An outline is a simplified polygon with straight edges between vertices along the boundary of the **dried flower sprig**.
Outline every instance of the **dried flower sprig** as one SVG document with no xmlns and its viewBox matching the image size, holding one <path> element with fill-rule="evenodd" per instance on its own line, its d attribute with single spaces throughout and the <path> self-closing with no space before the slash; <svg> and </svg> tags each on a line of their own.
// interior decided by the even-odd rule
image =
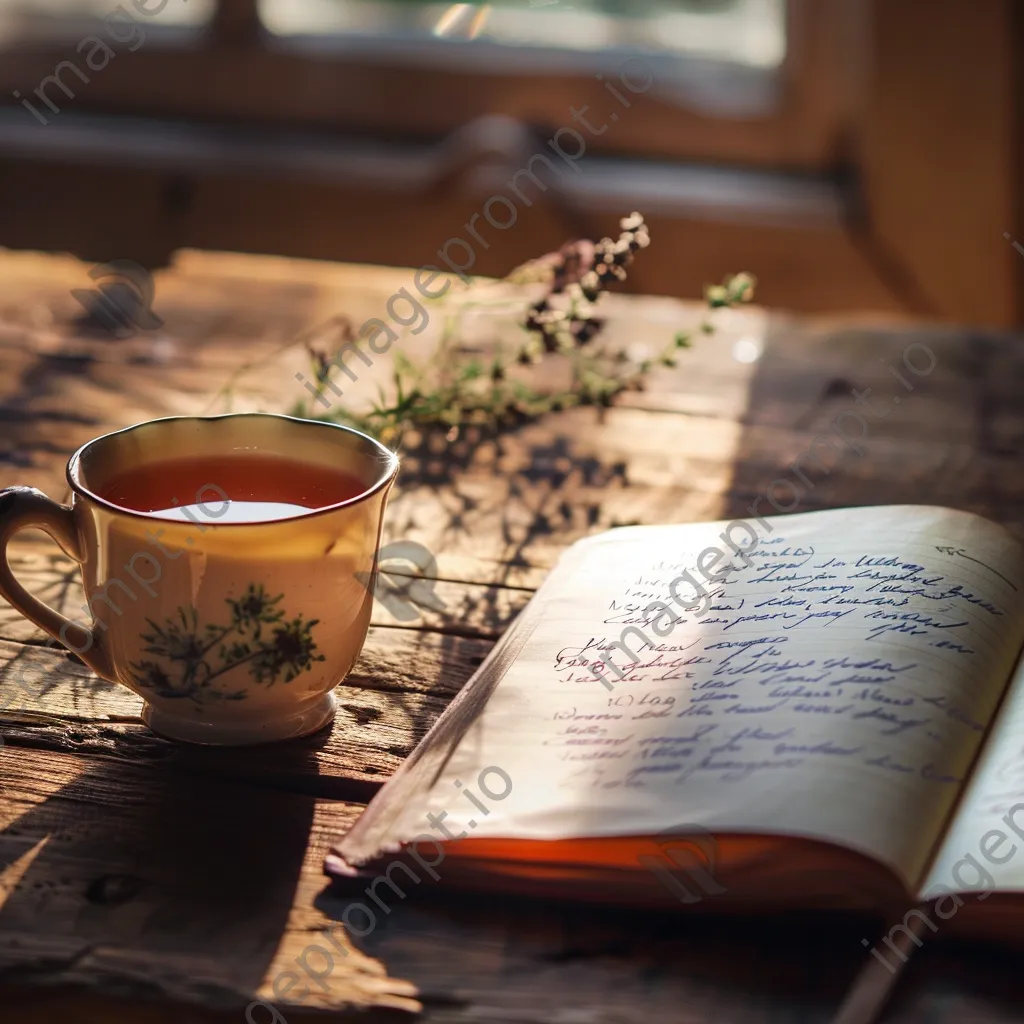
<svg viewBox="0 0 1024 1024">
<path fill-rule="evenodd" d="M 555 252 L 517 267 L 503 280 L 511 284 L 545 284 L 545 293 L 526 308 L 521 323 L 526 337 L 510 354 L 499 345 L 489 360 L 459 353 L 460 313 L 469 308 L 486 308 L 491 304 L 465 302 L 447 318 L 444 333 L 431 359 L 417 365 L 399 351 L 394 353 L 391 395 L 382 390 L 368 412 L 356 414 L 334 406 L 327 414 L 314 409 L 315 396 L 297 403 L 292 414 L 344 422 L 373 434 L 386 443 L 397 443 L 405 429 L 445 428 L 451 441 L 468 425 L 497 431 L 513 427 L 548 413 L 581 406 L 609 407 L 622 392 L 643 390 L 648 374 L 657 366 L 675 366 L 679 350 L 690 346 L 694 333 L 712 334 L 715 329 L 710 317 L 714 310 L 750 301 L 755 278 L 743 272 L 705 290 L 709 313 L 693 332 L 678 332 L 657 356 L 636 358 L 628 348 L 601 343 L 605 321 L 595 310 L 609 285 L 624 281 L 635 255 L 651 243 L 643 217 L 637 212 L 621 220 L 619 237 L 572 241 Z M 331 352 L 354 339 L 353 325 L 345 316 L 330 320 L 330 344 L 322 334 L 303 340 L 322 390 L 326 386 L 332 363 Z M 520 371 L 541 361 L 548 355 L 560 356 L 569 361 L 570 383 L 566 389 L 541 389 Z"/>
<path fill-rule="evenodd" d="M 576 346 L 584 346 L 596 336 L 604 325 L 604 320 L 594 314 L 595 306 L 604 290 L 612 283 L 626 280 L 627 270 L 636 252 L 650 244 L 649 233 L 641 215 L 634 213 L 620 222 L 621 232 L 617 241 L 607 237 L 596 243 L 586 239 L 567 243 L 550 262 L 549 291 L 529 308 L 523 326 L 535 337 L 520 352 L 520 362 L 536 362 L 544 352 L 571 352 Z M 556 297 L 566 297 L 568 301 L 559 305 Z M 519 272 L 514 271 L 510 278 L 514 280 Z"/>
</svg>

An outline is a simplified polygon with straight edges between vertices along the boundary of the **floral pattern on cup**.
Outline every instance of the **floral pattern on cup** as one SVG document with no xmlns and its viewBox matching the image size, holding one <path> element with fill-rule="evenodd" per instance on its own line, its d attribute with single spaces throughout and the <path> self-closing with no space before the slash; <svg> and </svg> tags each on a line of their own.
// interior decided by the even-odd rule
<svg viewBox="0 0 1024 1024">
<path fill-rule="evenodd" d="M 201 626 L 195 606 L 178 607 L 177 616 L 165 619 L 162 625 L 147 618 L 151 631 L 142 635 L 146 652 L 161 660 L 144 660 L 130 664 L 137 685 L 165 699 L 189 699 L 200 705 L 221 700 L 238 701 L 248 699 L 248 688 L 224 689 L 213 686 L 217 679 L 244 665 L 252 682 L 267 686 L 291 682 L 315 662 L 325 660 L 312 636 L 312 630 L 319 620 L 306 620 L 300 615 L 288 620 L 279 605 L 285 595 L 269 596 L 262 585 L 250 583 L 241 598 L 226 598 L 231 617 L 225 626 L 209 623 Z"/>
</svg>

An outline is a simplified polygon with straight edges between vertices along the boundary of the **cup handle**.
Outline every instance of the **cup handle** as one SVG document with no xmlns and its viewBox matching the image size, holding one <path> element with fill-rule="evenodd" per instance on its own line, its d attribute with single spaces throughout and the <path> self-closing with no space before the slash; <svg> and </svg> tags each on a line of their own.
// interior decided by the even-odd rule
<svg viewBox="0 0 1024 1024">
<path fill-rule="evenodd" d="M 61 644 L 74 652 L 83 662 L 100 676 L 116 681 L 110 659 L 95 628 L 83 625 L 64 616 L 29 593 L 16 578 L 10 566 L 7 551 L 10 540 L 18 531 L 36 527 L 47 533 L 67 555 L 79 563 L 83 561 L 71 508 L 57 503 L 35 488 L 18 486 L 0 491 L 0 593 L 11 605 Z M 83 637 L 81 645 L 73 646 L 78 637 Z M 68 640 L 68 630 L 75 631 Z"/>
</svg>

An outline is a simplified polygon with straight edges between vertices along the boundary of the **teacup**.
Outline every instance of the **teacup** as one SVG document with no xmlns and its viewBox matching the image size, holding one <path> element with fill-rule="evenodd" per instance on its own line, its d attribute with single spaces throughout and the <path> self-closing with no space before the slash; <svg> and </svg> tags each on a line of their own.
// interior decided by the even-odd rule
<svg viewBox="0 0 1024 1024">
<path fill-rule="evenodd" d="M 125 685 L 144 699 L 143 720 L 157 733 L 178 740 L 217 745 L 250 744 L 303 736 L 331 722 L 337 706 L 332 691 L 350 671 L 365 641 L 370 620 L 385 505 L 399 465 L 396 456 L 377 441 L 348 427 L 276 415 L 239 414 L 210 417 L 174 417 L 147 422 L 91 440 L 70 458 L 66 474 L 73 493 L 71 507 L 59 504 L 32 487 L 13 487 L 0 492 L 0 595 L 104 678 Z M 277 458 L 313 477 L 337 473 L 354 482 L 357 492 L 333 504 L 277 512 L 282 506 L 265 506 L 261 521 L 234 521 L 231 489 L 213 479 L 173 502 L 184 514 L 168 519 L 177 509 L 144 509 L 117 504 L 117 481 L 160 480 L 167 467 L 199 463 L 226 467 L 233 482 L 245 478 L 250 466 L 261 472 Z M 12 535 L 26 528 L 44 529 L 81 568 L 87 598 L 82 621 L 69 618 L 29 594 L 13 575 L 5 554 Z"/>
</svg>

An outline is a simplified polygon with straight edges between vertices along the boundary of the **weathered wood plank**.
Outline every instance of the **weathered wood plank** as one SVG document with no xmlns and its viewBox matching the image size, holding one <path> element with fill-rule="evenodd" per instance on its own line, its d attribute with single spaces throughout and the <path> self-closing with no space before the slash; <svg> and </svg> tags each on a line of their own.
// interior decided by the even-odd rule
<svg viewBox="0 0 1024 1024">
<path fill-rule="evenodd" d="M 304 933 L 325 921 L 312 905 L 313 896 L 323 885 L 321 862 L 329 838 L 352 823 L 361 807 L 181 772 L 165 764 L 157 770 L 96 759 L 7 747 L 0 754 L 6 784 L 0 799 L 0 980 L 52 980 L 134 996 L 241 1008 L 248 1004 L 278 955 L 302 951 Z M 379 966 L 354 953 L 336 979 L 335 1004 L 409 1006 L 410 985 L 387 980 Z"/>
</svg>

